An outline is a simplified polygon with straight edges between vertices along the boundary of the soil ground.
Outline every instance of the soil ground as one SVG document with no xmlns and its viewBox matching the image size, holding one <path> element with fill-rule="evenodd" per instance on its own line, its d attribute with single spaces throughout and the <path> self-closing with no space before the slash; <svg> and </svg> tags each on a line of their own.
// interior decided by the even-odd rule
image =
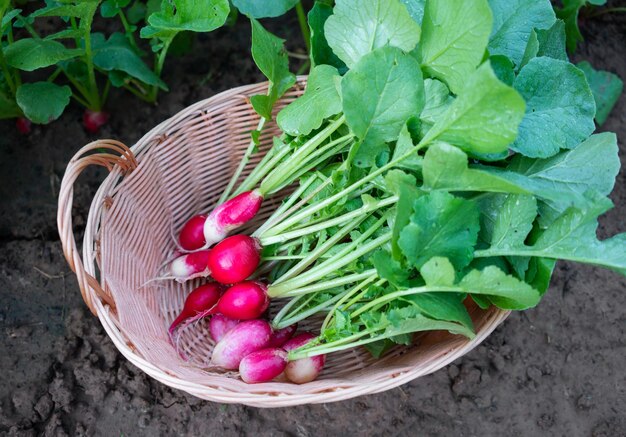
<svg viewBox="0 0 626 437">
<path fill-rule="evenodd" d="M 278 436 L 351 435 L 430 435 L 489 436 L 493 435 L 626 436 L 626 384 L 624 366 L 626 355 L 626 279 L 609 271 L 562 262 L 558 264 L 549 292 L 536 309 L 514 314 L 479 347 L 444 369 L 393 390 L 338 403 L 269 410 L 205 402 L 151 380 L 121 356 L 81 300 L 77 284 L 62 255 L 56 228 L 56 199 L 65 165 L 78 148 L 96 138 L 86 134 L 80 123 L 81 109 L 72 106 L 55 124 L 34 128 L 30 136 L 18 136 L 12 121 L 0 122 L 0 435 L 70 435 L 137 436 L 141 435 Z M 98 137 L 119 139 L 131 145 L 147 130 L 192 103 L 229 88 L 262 80 L 249 58 L 249 27 L 242 19 L 234 28 L 199 37 L 193 54 L 169 61 L 164 76 L 173 91 L 162 95 L 158 106 L 149 106 L 114 91 L 108 106 L 113 118 Z M 626 15 L 606 15 L 584 24 L 585 41 L 576 57 L 626 78 Z M 599 233 L 602 238 L 626 229 L 626 165 L 611 196 L 617 206 L 602 219 Z M 96 170 L 87 172 L 75 187 L 75 224 L 84 223 L 92 196 L 104 174 Z M 626 99 L 623 95 L 609 120 L 602 129 L 619 133 L 622 163 L 626 160 Z M 298 42 L 293 18 L 272 22 L 272 31 Z"/>
</svg>

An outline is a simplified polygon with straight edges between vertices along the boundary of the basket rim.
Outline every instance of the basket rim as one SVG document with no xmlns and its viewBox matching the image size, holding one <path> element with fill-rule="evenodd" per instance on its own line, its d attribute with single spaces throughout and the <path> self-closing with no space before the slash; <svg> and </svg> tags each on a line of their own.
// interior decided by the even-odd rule
<svg viewBox="0 0 626 437">
<path fill-rule="evenodd" d="M 221 390 L 195 382 L 189 382 L 180 377 L 171 375 L 136 353 L 124 334 L 110 307 L 103 304 L 91 286 L 86 287 L 96 315 L 106 332 L 122 355 L 138 368 L 160 382 L 203 399 L 224 403 L 236 403 L 265 408 L 291 406 L 313 403 L 322 403 L 344 400 L 367 394 L 372 394 L 391 389 L 417 378 L 437 371 L 469 352 L 491 334 L 508 316 L 511 312 L 493 307 L 490 311 L 487 322 L 473 339 L 465 339 L 456 346 L 428 361 L 425 366 L 416 367 L 412 366 L 395 369 L 379 381 L 367 383 L 357 379 L 348 381 L 337 378 L 336 388 L 330 390 L 326 388 L 319 391 L 310 390 L 297 394 L 281 392 L 280 388 L 290 387 L 292 392 L 295 384 L 283 382 L 273 382 L 250 385 L 240 380 L 225 376 L 211 375 L 206 378 L 228 378 L 230 390 Z M 96 277 L 98 255 L 95 245 L 99 232 L 101 221 L 106 211 L 103 207 L 104 199 L 119 186 L 124 173 L 116 165 L 99 186 L 90 205 L 82 248 L 82 260 L 86 272 Z M 227 98 L 240 97 L 246 98 L 269 85 L 268 81 L 253 84 L 244 85 L 224 91 L 190 105 L 152 128 L 137 141 L 130 149 L 141 164 L 140 157 L 145 150 L 155 145 L 154 139 L 165 134 L 185 117 L 208 107 Z M 296 86 L 305 86 L 307 76 L 298 76 Z M 106 279 L 103 274 L 100 280 L 101 286 L 106 289 Z M 315 387 L 315 381 L 297 387 Z"/>
</svg>

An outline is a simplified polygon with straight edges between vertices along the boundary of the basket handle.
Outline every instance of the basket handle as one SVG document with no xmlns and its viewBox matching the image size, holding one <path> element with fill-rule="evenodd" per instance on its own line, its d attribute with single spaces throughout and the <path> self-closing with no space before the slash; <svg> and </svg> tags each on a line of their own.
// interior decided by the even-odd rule
<svg viewBox="0 0 626 437">
<path fill-rule="evenodd" d="M 73 198 L 74 194 L 73 185 L 83 170 L 92 165 L 105 166 L 110 173 L 114 168 L 118 168 L 124 174 L 134 170 L 138 164 L 132 151 L 121 142 L 113 140 L 100 140 L 90 143 L 79 150 L 69 162 L 62 180 L 58 200 L 57 225 L 65 257 L 72 271 L 76 273 L 79 286 L 83 299 L 93 314 L 96 314 L 95 306 L 89 289 L 93 290 L 98 298 L 104 303 L 115 309 L 115 303 L 112 297 L 104 291 L 97 279 L 93 276 L 86 272 L 79 251 L 77 247 L 73 230 L 72 214 Z M 110 151 L 114 153 L 107 153 L 102 150 Z"/>
</svg>

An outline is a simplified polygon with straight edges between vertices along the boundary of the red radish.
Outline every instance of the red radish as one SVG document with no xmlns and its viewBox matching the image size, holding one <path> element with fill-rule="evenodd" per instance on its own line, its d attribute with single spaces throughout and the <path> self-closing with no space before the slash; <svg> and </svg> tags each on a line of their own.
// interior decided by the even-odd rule
<svg viewBox="0 0 626 437">
<path fill-rule="evenodd" d="M 179 235 L 179 242 L 181 247 L 186 250 L 191 251 L 201 249 L 206 246 L 206 242 L 203 231 L 206 220 L 206 215 L 196 215 L 187 221 L 183 227 Z"/>
<path fill-rule="evenodd" d="M 290 361 L 285 368 L 285 376 L 292 382 L 299 384 L 310 382 L 317 378 L 325 363 L 325 355 L 318 355 Z M 312 341 L 316 336 L 308 332 L 304 332 L 295 336 L 283 346 L 283 350 L 290 351 L 296 349 Z"/>
<path fill-rule="evenodd" d="M 270 347 L 276 348 L 281 347 L 292 337 L 295 332 L 297 328 L 297 324 L 294 324 L 281 329 L 274 330 L 270 339 Z"/>
<path fill-rule="evenodd" d="M 244 281 L 231 286 L 220 299 L 217 308 L 218 312 L 228 317 L 246 320 L 258 318 L 266 310 L 269 305 L 269 298 L 266 292 L 267 288 L 264 284 L 254 281 Z"/>
<path fill-rule="evenodd" d="M 219 299 L 223 288 L 220 284 L 214 283 L 208 283 L 195 288 L 186 298 L 183 308 L 178 317 L 174 320 L 169 329 L 170 336 L 172 336 L 177 327 L 184 321 L 188 319 L 198 320 L 201 316 L 205 315 L 215 306 Z"/>
<path fill-rule="evenodd" d="M 89 109 L 86 109 L 83 114 L 83 120 L 82 118 L 84 128 L 90 133 L 96 133 L 99 131 L 100 127 L 107 123 L 109 118 L 109 114 L 103 111 L 93 111 Z"/>
<path fill-rule="evenodd" d="M 254 238 L 244 235 L 235 235 L 226 238 L 216 245 L 210 252 L 208 256 L 208 268 L 212 277 L 217 281 L 226 284 L 233 284 L 244 280 L 253 274 L 260 261 L 260 243 Z"/>
<path fill-rule="evenodd" d="M 16 119 L 16 127 L 17 129 L 21 134 L 26 135 L 30 133 L 31 131 L 32 122 L 28 119 L 24 117 L 21 117 Z"/>
<path fill-rule="evenodd" d="M 180 282 L 195 278 L 195 277 L 208 276 L 210 272 L 207 265 L 210 250 L 201 251 L 190 253 L 176 258 L 170 265 L 170 271 L 173 277 Z"/>
<path fill-rule="evenodd" d="M 271 333 L 271 327 L 267 321 L 256 319 L 241 322 L 231 330 L 225 334 L 223 338 L 216 344 L 212 354 L 211 361 L 214 365 L 233 370 L 238 368 L 241 361 L 244 357 L 252 353 L 265 348 L 268 346 Z"/>
<path fill-rule="evenodd" d="M 179 241 L 183 249 L 188 250 L 195 250 L 207 248 L 216 243 L 224 239 L 230 232 L 244 224 L 253 218 L 259 210 L 263 200 L 263 197 L 259 191 L 254 190 L 242 193 L 235 197 L 219 205 L 212 211 L 208 217 L 205 215 L 198 215 L 193 217 L 184 225 L 179 237 Z"/>
<path fill-rule="evenodd" d="M 270 381 L 283 372 L 287 364 L 287 352 L 279 348 L 269 348 L 254 352 L 244 357 L 241 361 L 239 367 L 240 375 L 244 382 L 249 383 L 260 383 Z"/>
<path fill-rule="evenodd" d="M 216 314 L 210 319 L 209 330 L 211 336 L 214 341 L 218 342 L 222 339 L 225 334 L 231 330 L 240 323 L 240 320 L 232 319 L 221 314 Z"/>
<path fill-rule="evenodd" d="M 228 233 L 244 224 L 253 218 L 259 210 L 264 198 L 258 190 L 253 190 L 242 193 L 218 206 L 210 214 L 204 225 L 204 238 L 209 246 L 224 239 Z"/>
</svg>

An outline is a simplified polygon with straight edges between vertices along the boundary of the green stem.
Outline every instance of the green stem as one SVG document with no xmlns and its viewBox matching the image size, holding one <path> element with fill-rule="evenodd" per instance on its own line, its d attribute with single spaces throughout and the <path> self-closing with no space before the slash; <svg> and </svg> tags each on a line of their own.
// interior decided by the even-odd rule
<svg viewBox="0 0 626 437">
<path fill-rule="evenodd" d="M 357 226 L 367 217 L 360 217 L 355 220 L 346 224 L 327 240 L 323 244 L 316 246 L 316 248 L 305 256 L 302 260 L 295 265 L 288 271 L 275 280 L 273 285 L 276 285 L 286 281 L 294 277 L 306 269 L 310 265 L 314 263 L 321 256 L 333 247 L 353 230 Z"/>
<path fill-rule="evenodd" d="M 300 228 L 296 230 L 276 235 L 265 236 L 261 235 L 259 238 L 263 247 L 272 244 L 285 242 L 295 238 L 317 232 L 330 227 L 340 225 L 354 218 L 360 217 L 387 206 L 395 204 L 398 200 L 398 196 L 392 196 L 381 200 L 363 205 L 362 207 L 332 219 L 321 222 L 311 226 Z"/>
<path fill-rule="evenodd" d="M 332 182 L 332 178 L 326 178 L 324 181 L 304 197 L 296 204 L 280 213 L 276 212 L 265 221 L 262 226 L 255 231 L 252 236 L 262 235 L 267 229 L 271 229 L 274 223 L 280 223 L 284 217 L 288 217 L 312 199 L 327 186 Z M 314 176 L 318 178 L 325 177 L 317 172 Z M 295 199 L 294 195 L 288 197 Z M 307 189 L 302 189 L 302 193 Z M 301 186 L 298 190 L 302 188 Z"/>
<path fill-rule="evenodd" d="M 291 208 L 292 206 L 300 197 L 310 186 L 318 177 L 318 174 L 314 174 L 301 182 L 297 189 L 287 197 L 285 201 L 281 204 L 263 224 L 259 229 L 252 234 L 256 236 L 262 235 L 264 227 L 270 222 L 274 220 L 282 214 Z"/>
<path fill-rule="evenodd" d="M 309 60 L 307 60 L 300 66 L 296 72 L 296 76 L 298 76 L 302 74 L 308 70 L 311 65 L 311 61 Z"/>
<path fill-rule="evenodd" d="M 227 186 L 218 201 L 218 204 L 225 202 L 229 197 L 234 185 L 240 176 L 257 146 L 255 142 L 252 138 L 236 170 L 233 174 Z M 253 188 L 259 180 L 256 179 L 262 170 L 258 170 L 257 174 L 253 171 L 242 183 L 242 188 L 245 184 L 245 188 L 238 190 L 237 193 L 246 191 Z M 261 132 L 267 121 L 264 117 L 261 117 L 257 126 L 256 131 Z M 253 177 L 251 174 L 255 173 Z M 285 151 L 288 151 L 287 147 Z"/>
<path fill-rule="evenodd" d="M 85 102 L 84 107 L 90 108 L 93 104 L 90 99 L 91 96 L 87 89 L 70 75 L 66 70 L 62 70 L 64 74 L 77 91 L 84 97 L 80 100 Z"/>
<path fill-rule="evenodd" d="M 305 12 L 300 0 L 296 5 L 296 11 L 300 27 L 305 44 L 308 53 L 311 48 L 310 45 L 310 33 L 308 24 Z"/>
<path fill-rule="evenodd" d="M 419 144 L 411 148 L 403 155 L 391 161 L 358 181 L 355 182 L 349 186 L 333 195 L 319 202 L 301 210 L 300 212 L 278 224 L 275 231 L 277 232 L 285 230 L 319 211 L 349 195 L 352 191 L 373 180 L 383 173 L 389 170 L 405 159 L 417 153 L 423 147 L 430 143 L 434 138 L 425 138 Z"/>
<path fill-rule="evenodd" d="M 275 261 L 292 260 L 296 260 L 305 258 L 305 256 L 303 255 L 285 255 L 283 256 L 277 255 L 273 256 L 263 256 L 262 259 L 264 261 Z"/>
<path fill-rule="evenodd" d="M 13 96 L 15 96 L 16 91 L 17 87 L 13 80 L 9 67 L 4 57 L 2 47 L 0 44 L 0 68 L 2 69 L 6 82 L 10 89 Z"/>
<path fill-rule="evenodd" d="M 355 240 L 348 244 L 341 250 L 328 259 L 323 262 L 314 269 L 324 268 L 347 255 L 357 248 L 365 241 L 373 235 L 384 223 L 388 219 L 386 214 L 371 226 Z M 318 259 L 319 256 L 327 251 L 330 247 L 328 241 L 323 247 L 308 254 L 308 257 L 301 261 L 283 276 L 274 282 L 273 286 L 280 284 L 302 272 L 307 267 Z M 338 232 L 342 238 L 358 225 L 357 223 L 368 217 L 363 217 L 362 220 L 357 219 L 353 222 L 348 223 L 342 228 Z M 329 240 L 335 242 L 339 241 L 339 237 L 332 236 Z M 310 271 L 306 273 L 311 274 Z"/>
<path fill-rule="evenodd" d="M 48 77 L 47 81 L 50 82 L 52 82 L 64 71 L 59 67 Z"/>
<path fill-rule="evenodd" d="M 304 311 L 300 312 L 302 307 L 303 307 L 312 299 L 317 295 L 311 294 L 308 300 L 293 312 L 296 314 L 289 317 L 285 317 L 286 312 L 279 318 L 280 312 L 275 318 L 271 325 L 276 329 L 280 329 L 301 321 L 313 315 L 326 310 L 332 306 L 335 302 L 343 297 L 350 290 L 347 290 L 332 297 L 332 298 Z M 297 299 L 301 298 L 296 296 L 290 303 Z M 286 304 L 284 308 L 288 308 Z"/>
<path fill-rule="evenodd" d="M 341 276 L 330 280 L 309 285 L 287 291 L 278 296 L 270 292 L 271 286 L 268 290 L 268 294 L 271 297 L 292 297 L 326 290 L 350 284 L 364 279 L 376 273 L 376 269 L 371 269 L 364 272 Z"/>
<path fill-rule="evenodd" d="M 96 81 L 95 72 L 93 61 L 93 55 L 91 43 L 91 36 L 90 32 L 91 28 L 91 22 L 89 21 L 85 27 L 84 42 L 85 40 L 85 60 L 88 72 L 88 80 L 90 89 L 89 92 L 91 98 L 89 99 L 92 104 L 89 109 L 96 111 L 101 111 L 101 105 L 100 96 L 97 83 Z"/>
<path fill-rule="evenodd" d="M 106 103 L 110 89 L 111 85 L 111 81 L 107 78 L 104 90 L 102 94 L 102 104 L 104 105 Z"/>
<path fill-rule="evenodd" d="M 143 101 L 149 103 L 151 103 L 149 96 L 139 91 L 131 85 L 127 83 L 123 85 L 123 88 Z"/>
<path fill-rule="evenodd" d="M 173 40 L 173 37 L 170 37 L 163 40 L 163 46 L 156 60 L 155 65 L 154 71 L 156 75 L 160 78 L 164 65 L 165 60 L 170 46 Z M 158 85 L 153 85 L 151 91 L 150 95 L 150 99 L 152 102 L 156 102 L 159 90 Z"/>
<path fill-rule="evenodd" d="M 268 289 L 268 296 L 273 297 L 287 295 L 290 290 L 301 288 L 321 279 L 347 265 L 391 240 L 392 233 L 386 233 L 361 246 L 357 247 L 348 254 L 344 254 L 340 257 L 335 255 L 317 266 L 293 279 L 283 282 L 278 285 L 271 285 Z M 348 246 L 353 246 L 353 243 Z"/>
<path fill-rule="evenodd" d="M 23 26 L 27 31 L 33 38 L 38 40 L 41 39 L 41 38 L 37 31 L 27 22 L 25 18 L 18 14 L 17 19 Z"/>
<path fill-rule="evenodd" d="M 296 170 L 291 174 L 284 177 L 282 181 L 274 187 L 272 188 L 271 193 L 276 193 L 287 187 L 297 180 L 312 169 L 317 168 L 323 163 L 329 159 L 343 152 L 348 150 L 352 142 L 352 137 L 342 142 L 336 144 L 330 143 L 312 154 L 300 168 Z"/>
<path fill-rule="evenodd" d="M 302 167 L 306 163 L 308 158 L 313 151 L 336 131 L 345 121 L 345 116 L 343 115 L 330 124 L 300 147 L 290 156 L 286 164 L 274 169 L 262 182 L 259 189 L 263 194 L 268 193 L 283 183 L 286 178 L 289 178 L 291 174 Z M 345 141 L 346 137 L 342 137 L 342 141 Z"/>
<path fill-rule="evenodd" d="M 457 286 L 424 286 L 403 290 L 401 290 L 386 294 L 364 305 L 351 314 L 351 318 L 355 318 L 366 311 L 389 302 L 400 297 L 430 292 L 464 292 L 464 290 Z"/>
<path fill-rule="evenodd" d="M 369 338 L 362 340 L 358 340 L 358 339 L 382 329 L 383 328 L 377 329 L 368 329 L 339 340 L 333 342 L 322 344 L 318 346 L 310 348 L 306 348 L 305 350 L 296 349 L 288 353 L 288 361 L 324 354 L 355 347 L 369 343 L 379 339 L 376 337 Z"/>
<path fill-rule="evenodd" d="M 72 93 L 71 97 L 75 99 L 77 102 L 83 106 L 88 108 L 90 106 L 88 102 L 75 93 Z"/>
<path fill-rule="evenodd" d="M 376 274 L 367 278 L 363 281 L 356 285 L 345 293 L 343 295 L 334 305 L 327 314 L 327 315 L 322 324 L 320 331 L 323 332 L 327 327 L 333 318 L 336 311 L 342 306 L 345 301 L 357 293 L 376 279 L 377 275 Z M 367 289 L 363 290 L 367 292 Z"/>
<path fill-rule="evenodd" d="M 120 19 L 125 30 L 126 35 L 132 47 L 136 52 L 140 53 L 141 51 L 138 46 L 135 39 L 134 34 L 130 27 L 130 25 L 123 10 L 119 8 L 119 13 L 118 15 Z"/>
</svg>

